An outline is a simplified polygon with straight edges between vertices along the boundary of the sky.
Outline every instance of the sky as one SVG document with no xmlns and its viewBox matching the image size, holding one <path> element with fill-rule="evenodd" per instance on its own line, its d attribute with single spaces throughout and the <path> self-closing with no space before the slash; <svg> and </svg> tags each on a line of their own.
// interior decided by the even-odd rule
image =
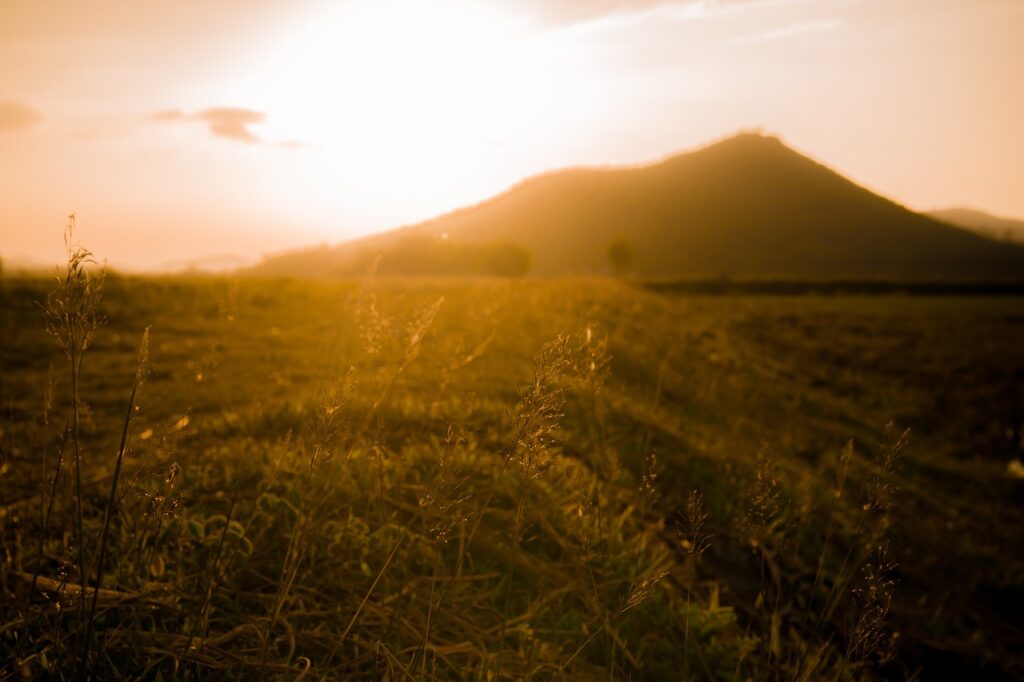
<svg viewBox="0 0 1024 682">
<path fill-rule="evenodd" d="M 153 269 L 255 260 L 262 254 L 345 239 L 425 219 L 488 197 L 531 175 L 567 166 L 639 164 L 695 148 L 744 129 L 762 129 L 873 190 L 917 210 L 963 204 L 1010 217 L 1024 217 L 1024 0 L 452 0 L 414 1 L 162 0 L 3 0 L 0 4 L 0 258 L 50 264 L 62 256 L 65 216 L 76 214 L 78 240 L 116 268 Z"/>
</svg>

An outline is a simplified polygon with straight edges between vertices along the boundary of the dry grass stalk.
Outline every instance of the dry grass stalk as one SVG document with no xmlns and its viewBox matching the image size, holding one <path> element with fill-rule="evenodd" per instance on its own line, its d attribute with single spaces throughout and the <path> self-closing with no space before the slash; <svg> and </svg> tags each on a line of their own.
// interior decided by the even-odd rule
<svg viewBox="0 0 1024 682">
<path fill-rule="evenodd" d="M 84 515 L 82 501 L 83 492 L 80 423 L 81 402 L 79 388 L 83 357 L 103 319 L 100 309 L 105 269 L 95 275 L 90 269 L 95 263 L 92 253 L 74 243 L 75 217 L 73 213 L 68 218 L 64 236 L 66 256 L 64 271 L 56 277 L 57 287 L 49 296 L 46 303 L 47 329 L 68 358 L 72 394 L 71 437 L 74 457 L 76 520 L 76 541 L 78 548 L 78 568 L 81 588 L 84 593 L 88 580 L 88 570 L 85 559 Z"/>
</svg>

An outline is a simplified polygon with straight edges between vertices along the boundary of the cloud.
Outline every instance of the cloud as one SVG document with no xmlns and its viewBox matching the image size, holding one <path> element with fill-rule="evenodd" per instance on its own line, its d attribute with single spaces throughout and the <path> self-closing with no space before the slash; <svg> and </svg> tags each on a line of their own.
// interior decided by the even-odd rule
<svg viewBox="0 0 1024 682">
<path fill-rule="evenodd" d="M 674 15 L 691 18 L 720 14 L 733 14 L 749 10 L 763 9 L 810 2 L 810 0 L 555 0 L 532 0 L 534 14 L 541 22 L 561 26 L 603 19 L 610 16 L 619 16 L 640 13 L 653 10 L 665 10 Z"/>
<path fill-rule="evenodd" d="M 0 104 L 0 132 L 20 130 L 34 126 L 43 120 L 42 114 L 38 111 L 30 106 L 21 103 L 10 101 L 2 101 Z"/>
<path fill-rule="evenodd" d="M 172 122 L 181 121 L 198 121 L 206 124 L 212 135 L 235 141 L 253 144 L 265 144 L 266 142 L 251 130 L 250 126 L 266 121 L 266 113 L 242 108 L 216 107 L 193 113 L 187 113 L 179 109 L 174 109 L 157 112 L 152 115 L 153 120 Z"/>
<path fill-rule="evenodd" d="M 255 143 L 262 141 L 256 135 L 249 130 L 248 126 L 263 122 L 267 116 L 261 112 L 237 108 L 214 108 L 201 111 L 198 116 L 209 124 L 210 131 L 215 135 L 244 142 Z"/>
<path fill-rule="evenodd" d="M 728 42 L 732 45 L 747 45 L 781 41 L 804 35 L 819 33 L 835 30 L 843 24 L 836 19 L 819 20 L 800 22 L 749 35 L 736 37 Z"/>
<path fill-rule="evenodd" d="M 646 10 L 659 5 L 668 4 L 671 0 L 635 0 L 631 2 L 627 0 L 557 0 L 553 2 L 540 0 L 532 3 L 533 14 L 543 23 L 558 25 L 574 24 L 604 17 L 608 15 L 628 13 Z"/>
</svg>

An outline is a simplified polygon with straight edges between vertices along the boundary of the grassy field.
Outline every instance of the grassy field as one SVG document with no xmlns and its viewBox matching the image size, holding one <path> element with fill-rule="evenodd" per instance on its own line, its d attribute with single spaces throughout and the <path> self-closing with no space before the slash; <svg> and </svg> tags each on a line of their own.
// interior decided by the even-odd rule
<svg viewBox="0 0 1024 682">
<path fill-rule="evenodd" d="M 8 278 L 2 283 L 0 434 L 0 656 L 0 677 L 191 679 L 907 679 L 1021 679 L 1024 599 L 1024 301 L 1020 298 L 872 296 L 709 296 L 653 291 L 605 279 L 444 281 L 387 279 L 334 282 L 107 277 L 96 310 L 101 316 L 74 382 L 68 353 L 92 323 L 82 274 L 64 289 L 42 278 Z"/>
</svg>

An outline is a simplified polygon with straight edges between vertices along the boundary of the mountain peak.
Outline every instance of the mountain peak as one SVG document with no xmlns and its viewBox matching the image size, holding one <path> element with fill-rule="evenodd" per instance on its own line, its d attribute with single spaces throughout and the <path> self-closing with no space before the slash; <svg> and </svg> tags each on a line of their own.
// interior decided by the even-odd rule
<svg viewBox="0 0 1024 682">
<path fill-rule="evenodd" d="M 753 130 L 743 130 L 718 140 L 704 147 L 704 151 L 715 149 L 741 149 L 750 151 L 755 150 L 770 150 L 788 149 L 792 151 L 778 135 L 767 133 L 759 129 Z"/>
<path fill-rule="evenodd" d="M 773 133 L 765 132 L 762 128 L 755 129 L 741 130 L 731 135 L 725 137 L 716 142 L 711 143 L 709 146 L 714 146 L 724 144 L 770 145 L 785 146 L 780 137 Z"/>
<path fill-rule="evenodd" d="M 664 161 L 670 164 L 681 163 L 705 162 L 709 159 L 715 159 L 734 164 L 760 166 L 767 164 L 778 163 L 780 159 L 801 159 L 806 162 L 812 161 L 785 143 L 779 136 L 756 129 L 742 131 L 715 141 L 702 147 L 673 154 Z"/>
</svg>

